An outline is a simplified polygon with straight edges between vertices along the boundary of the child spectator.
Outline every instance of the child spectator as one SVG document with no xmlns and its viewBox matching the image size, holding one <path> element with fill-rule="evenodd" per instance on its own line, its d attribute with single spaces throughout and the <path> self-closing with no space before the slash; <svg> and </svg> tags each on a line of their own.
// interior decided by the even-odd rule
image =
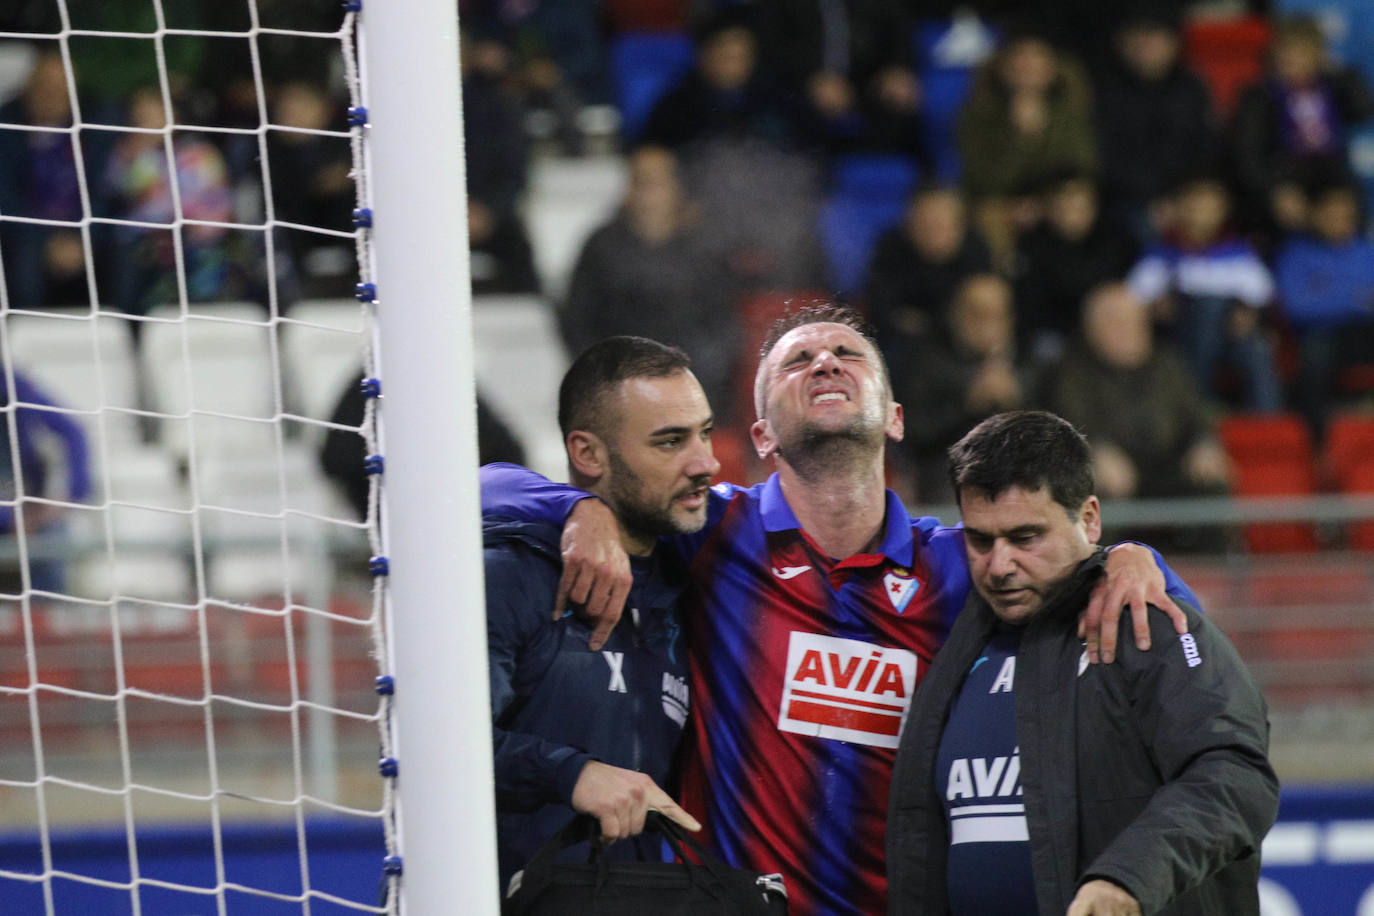
<svg viewBox="0 0 1374 916">
<path fill-rule="evenodd" d="M 1208 397 L 1221 397 L 1217 371 L 1225 365 L 1241 375 L 1240 407 L 1257 411 L 1273 411 L 1282 405 L 1271 340 L 1262 322 L 1263 310 L 1273 297 L 1273 281 L 1268 270 L 1251 244 L 1227 232 L 1230 194 L 1218 178 L 1206 175 L 1187 179 L 1175 194 L 1175 226 L 1133 267 L 1126 281 L 1133 295 L 1153 307 L 1157 321 L 1172 329 L 1172 337 L 1180 346 L 1200 388 Z"/>
<path fill-rule="evenodd" d="M 217 225 L 172 225 L 181 219 L 223 223 L 233 220 L 232 197 L 225 162 L 217 148 L 202 139 L 183 135 L 174 136 L 172 144 L 177 195 L 174 199 L 166 140 L 161 132 L 167 121 L 161 94 L 154 86 L 136 89 L 129 103 L 130 123 L 141 131 L 127 133 L 115 144 L 106 172 L 106 183 L 116 200 L 115 213 L 119 218 L 166 226 L 162 228 L 126 227 L 118 230 L 118 272 L 116 300 L 125 311 L 142 314 L 154 303 L 175 302 L 179 299 L 177 265 L 173 233 L 179 233 L 187 297 L 193 301 L 207 301 L 219 296 L 229 273 L 224 243 L 225 229 Z"/>
<path fill-rule="evenodd" d="M 1343 368 L 1356 363 L 1374 363 L 1374 245 L 1360 235 L 1360 204 L 1358 187 L 1340 182 L 1315 193 L 1310 210 L 1310 232 L 1291 236 L 1279 251 L 1275 269 L 1280 310 L 1298 338 L 1297 405 L 1319 434 L 1331 409 L 1335 378 Z"/>
</svg>

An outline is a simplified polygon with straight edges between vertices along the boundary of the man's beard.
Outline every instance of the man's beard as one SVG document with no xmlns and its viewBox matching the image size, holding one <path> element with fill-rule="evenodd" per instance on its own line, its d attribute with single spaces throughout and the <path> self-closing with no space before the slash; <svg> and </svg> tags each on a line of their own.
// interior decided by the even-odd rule
<svg viewBox="0 0 1374 916">
<path fill-rule="evenodd" d="M 620 522 L 629 531 L 654 537 L 690 533 L 700 530 L 705 520 L 704 512 L 679 520 L 673 516 L 672 502 L 692 489 L 709 486 L 709 477 L 694 478 L 689 485 L 671 495 L 672 499 L 663 505 L 651 505 L 642 498 L 644 488 L 642 480 L 615 452 L 610 452 L 609 459 L 613 476 L 609 494 Z"/>
<path fill-rule="evenodd" d="M 790 435 L 780 439 L 776 453 L 784 459 L 800 476 L 808 478 L 821 476 L 850 469 L 858 459 L 865 459 L 883 447 L 884 435 L 881 427 L 861 415 L 841 428 L 827 428 L 804 423 Z"/>
</svg>

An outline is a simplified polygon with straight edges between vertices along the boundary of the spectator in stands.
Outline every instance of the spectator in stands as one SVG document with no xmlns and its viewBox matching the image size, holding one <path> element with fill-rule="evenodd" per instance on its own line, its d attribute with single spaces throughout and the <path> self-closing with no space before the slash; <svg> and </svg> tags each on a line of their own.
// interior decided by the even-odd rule
<svg viewBox="0 0 1374 916">
<path fill-rule="evenodd" d="M 948 499 L 945 451 L 976 423 L 992 414 L 1025 406 L 1036 387 L 1036 366 L 1018 356 L 1012 286 L 993 272 L 971 275 L 959 286 L 947 310 L 947 333 L 927 343 L 903 360 L 912 370 L 893 374 L 894 397 L 906 407 L 908 433 L 903 443 L 907 463 L 914 467 L 917 499 L 927 502 Z"/>
<path fill-rule="evenodd" d="M 356 199 L 351 150 L 348 140 L 305 131 L 344 130 L 342 120 L 343 104 L 329 95 L 319 83 L 301 80 L 282 84 L 270 95 L 272 123 L 297 130 L 272 130 L 267 135 L 275 218 L 287 222 L 342 231 L 351 230 L 351 215 Z M 352 240 L 294 231 L 278 234 L 295 261 L 301 280 L 301 294 L 308 297 L 347 296 L 356 280 L 356 255 Z"/>
<path fill-rule="evenodd" d="M 1374 246 L 1359 233 L 1361 207 L 1358 187 L 1350 183 L 1337 183 L 1316 191 L 1310 209 L 1310 232 L 1291 236 L 1278 253 L 1275 269 L 1280 311 L 1298 337 L 1297 405 L 1319 434 L 1333 405 L 1335 376 L 1344 368 L 1354 364 L 1374 364 Z"/>
<path fill-rule="evenodd" d="M 716 235 L 702 222 L 697 208 L 686 196 L 674 154 L 663 147 L 642 146 L 629 156 L 629 181 L 623 204 L 614 218 L 591 234 L 578 258 L 559 317 L 563 337 L 570 351 L 580 352 L 597 340 L 616 335 L 643 336 L 670 343 L 701 357 L 693 363 L 698 378 L 722 416 L 729 412 L 731 377 L 739 340 L 728 268 Z"/>
<path fill-rule="evenodd" d="M 40 52 L 19 96 L 0 108 L 0 124 L 17 124 L 54 129 L 50 131 L 0 129 L 0 212 L 6 216 L 76 222 L 84 217 L 71 135 L 64 131 L 73 124 L 69 90 L 61 54 L 55 51 Z M 19 308 L 89 302 L 84 248 L 78 228 L 54 228 L 6 221 L 0 224 L 0 248 L 11 305 Z M 83 147 L 89 174 L 99 174 L 100 131 Z M 101 241 L 100 227 L 93 227 L 93 241 Z M 98 197 L 101 186 L 93 181 L 90 191 Z"/>
<path fill-rule="evenodd" d="M 1180 356 L 1168 346 L 1156 346 L 1149 310 L 1123 283 L 1107 283 L 1094 288 L 1084 300 L 1081 336 L 1046 375 L 1043 405 L 1073 423 L 1091 441 L 1099 494 L 1108 499 L 1217 495 L 1226 493 L 1230 467 L 1216 434 L 1213 416 Z"/>
<path fill-rule="evenodd" d="M 540 289 L 530 242 L 518 205 L 528 183 L 529 154 L 520 99 L 509 89 L 510 71 L 509 51 L 500 43 L 485 39 L 466 40 L 461 54 L 470 265 L 473 293 L 536 293 Z"/>
<path fill-rule="evenodd" d="M 14 411 L 13 428 L 16 442 L 11 442 L 11 423 L 0 415 L 0 500 L 10 504 L 0 506 L 0 535 L 14 534 L 21 521 L 25 535 L 45 534 L 59 539 L 65 536 L 62 507 L 46 502 L 35 502 L 34 498 L 80 503 L 86 501 L 92 493 L 86 436 L 78 423 L 68 414 L 49 409 L 58 405 L 19 370 L 14 369 L 15 395 L 11 397 L 3 374 L 0 370 L 0 406 L 21 405 Z M 38 550 L 30 558 L 30 584 L 33 589 L 62 592 L 65 580 L 63 561 Z M 13 595 L 22 587 L 21 571 L 16 567 L 0 570 L 0 588 Z M 21 484 L 24 500 L 18 513 L 12 502 L 20 495 Z M 54 479 L 59 471 L 66 477 L 61 484 Z M 18 469 L 12 462 L 17 447 Z"/>
<path fill-rule="evenodd" d="M 1078 331 L 1080 306 L 1088 291 L 1102 282 L 1124 278 L 1140 252 L 1129 232 L 1101 212 L 1096 184 L 1088 174 L 1070 172 L 1049 183 L 1044 198 L 1042 219 L 1019 238 L 1016 268 L 1016 289 L 1021 338 L 1040 356 L 1054 357 Z"/>
<path fill-rule="evenodd" d="M 759 0 L 754 4 L 758 12 L 762 54 L 769 67 L 794 91 L 806 99 L 812 119 L 824 131 L 833 151 L 865 150 L 900 153 L 926 160 L 919 124 L 920 88 L 913 72 L 912 17 L 900 0 L 808 0 Z"/>
<path fill-rule="evenodd" d="M 1151 212 L 1200 155 L 1208 155 L 1217 142 L 1210 94 L 1204 82 L 1181 58 L 1178 19 L 1167 11 L 1148 8 L 1125 19 L 1114 34 L 1112 60 L 1095 85 L 1095 115 L 1100 142 L 1103 192 L 1107 211 L 1123 221 L 1143 243 L 1157 235 L 1160 220 Z"/>
<path fill-rule="evenodd" d="M 1174 195 L 1175 222 L 1158 245 L 1152 246 L 1130 272 L 1126 282 L 1137 297 L 1153 307 L 1156 320 L 1170 328 L 1205 396 L 1221 397 L 1217 371 L 1224 366 L 1240 374 L 1240 392 L 1234 400 L 1247 410 L 1269 411 L 1281 408 L 1281 397 L 1271 341 L 1262 316 L 1274 293 L 1270 272 L 1251 245 L 1228 231 L 1230 196 L 1226 186 L 1212 174 L 1199 174 L 1184 181 Z"/>
<path fill-rule="evenodd" d="M 959 120 L 958 134 L 964 186 L 973 200 L 979 224 L 993 250 L 996 263 L 1005 270 L 1010 264 L 1017 232 L 1026 221 L 1017 204 L 1029 192 L 1043 184 L 1047 177 L 1069 169 L 1092 173 L 1097 167 L 1097 145 L 1094 129 L 1090 87 L 1085 73 L 1078 63 L 1058 52 L 1047 40 L 1029 31 L 1011 36 L 1004 46 L 981 68 Z"/>
<path fill-rule="evenodd" d="M 224 159 L 216 147 L 201 138 L 179 134 L 173 137 L 176 198 L 162 129 L 169 123 L 160 90 L 149 86 L 135 91 L 129 103 L 129 124 L 146 132 L 125 133 L 115 144 L 104 177 L 114 200 L 114 213 L 124 219 L 166 225 L 168 229 L 122 228 L 117 232 L 117 275 L 115 301 L 126 311 L 141 314 L 154 304 L 179 301 L 178 266 L 183 267 L 186 295 L 193 302 L 219 298 L 230 275 L 224 227 L 213 225 L 172 226 L 178 220 L 226 223 L 233 219 L 232 195 Z M 173 233 L 180 234 L 182 259 L 178 265 Z"/>
<path fill-rule="evenodd" d="M 753 138 L 783 149 L 799 146 L 805 139 L 797 113 L 773 77 L 759 66 L 758 37 L 742 13 L 727 9 L 709 18 L 697 33 L 697 54 L 694 66 L 677 86 L 667 92 L 653 109 L 640 140 L 676 150 L 714 140 L 738 141 Z"/>
<path fill-rule="evenodd" d="M 868 277 L 866 295 L 869 316 L 886 359 L 895 374 L 910 363 L 906 356 L 909 348 L 940 333 L 946 306 L 961 283 L 969 276 L 991 270 L 991 254 L 978 232 L 969 227 L 965 202 L 956 188 L 933 185 L 919 188 L 910 199 L 901 222 L 884 233 L 877 242 Z"/>
<path fill-rule="evenodd" d="M 1246 89 L 1238 104 L 1232 126 L 1235 163 L 1242 189 L 1241 209 L 1247 227 L 1275 227 L 1278 232 L 1301 231 L 1305 226 L 1305 186 L 1317 176 L 1346 169 L 1349 127 L 1374 115 L 1374 96 L 1355 70 L 1338 67 L 1328 55 L 1324 36 L 1315 20 L 1308 16 L 1282 20 L 1276 28 L 1269 71 L 1262 81 Z"/>
</svg>

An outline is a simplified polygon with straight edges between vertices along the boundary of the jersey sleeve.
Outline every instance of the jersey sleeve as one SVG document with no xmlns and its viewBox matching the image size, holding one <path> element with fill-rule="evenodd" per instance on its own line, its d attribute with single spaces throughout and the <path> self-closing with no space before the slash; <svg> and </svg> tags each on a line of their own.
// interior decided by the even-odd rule
<svg viewBox="0 0 1374 916">
<path fill-rule="evenodd" d="M 1279 785 L 1267 757 L 1268 737 L 1267 711 L 1262 695 L 1233 646 L 1215 626 L 1189 609 L 1189 633 L 1181 638 L 1161 612 L 1151 610 L 1152 649 L 1142 654 L 1125 639 L 1117 673 L 1126 684 L 1138 731 L 1164 782 L 1141 812 L 1085 870 L 1079 881 L 1105 878 L 1123 886 L 1137 898 L 1144 912 L 1155 912 L 1183 892 L 1232 862 L 1259 853 L 1262 840 L 1277 814 Z"/>
<path fill-rule="evenodd" d="M 531 811 L 545 804 L 570 803 L 573 788 L 586 762 L 594 758 L 582 750 L 504 727 L 512 720 L 520 705 L 518 678 L 525 651 L 539 626 L 547 625 L 545 609 L 551 607 L 551 597 L 533 586 L 528 559 L 515 548 L 500 545 L 486 547 L 485 570 L 487 597 L 487 630 L 494 767 L 497 809 L 509 811 Z"/>
<path fill-rule="evenodd" d="M 482 514 L 525 521 L 539 521 L 561 527 L 577 502 L 592 497 L 590 493 L 567 484 L 553 482 L 538 473 L 515 464 L 505 463 L 494 463 L 483 466 L 479 472 Z"/>
</svg>

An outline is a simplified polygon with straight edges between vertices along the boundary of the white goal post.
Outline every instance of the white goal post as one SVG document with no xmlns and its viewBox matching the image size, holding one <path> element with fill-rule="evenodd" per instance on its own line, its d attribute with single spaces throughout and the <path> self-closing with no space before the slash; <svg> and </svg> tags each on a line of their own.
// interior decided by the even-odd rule
<svg viewBox="0 0 1374 916">
<path fill-rule="evenodd" d="M 380 356 L 386 371 L 385 446 L 388 458 L 384 528 L 392 556 L 390 623 L 399 690 L 394 706 L 396 739 L 404 773 L 399 783 L 404 908 L 414 915 L 441 912 L 462 902 L 476 913 L 496 912 L 494 822 L 482 556 L 477 501 L 472 326 L 461 119 L 445 113 L 461 112 L 457 22 L 454 4 L 440 0 L 366 0 L 363 56 L 371 126 L 368 143 L 373 200 L 377 201 L 374 249 L 379 283 Z"/>
</svg>

